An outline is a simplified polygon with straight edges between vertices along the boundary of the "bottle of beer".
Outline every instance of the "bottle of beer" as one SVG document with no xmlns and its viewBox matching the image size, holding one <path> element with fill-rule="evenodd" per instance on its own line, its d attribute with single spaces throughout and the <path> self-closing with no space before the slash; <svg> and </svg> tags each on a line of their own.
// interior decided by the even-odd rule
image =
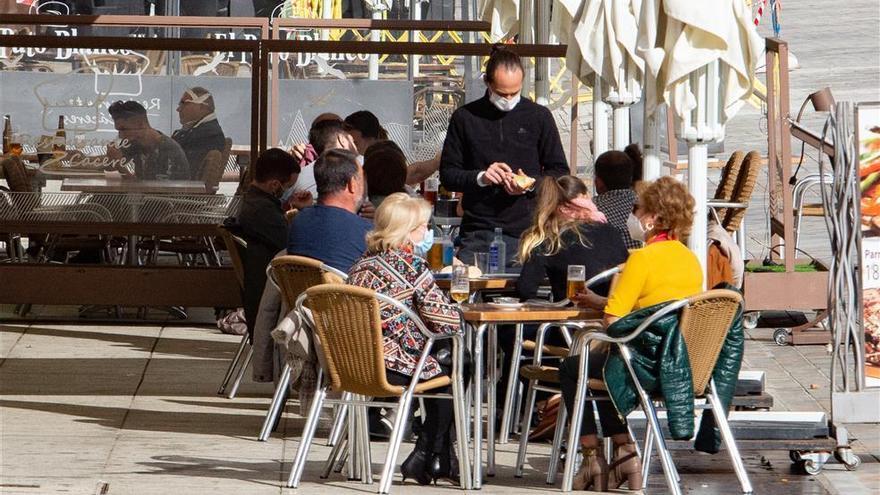
<svg viewBox="0 0 880 495">
<path fill-rule="evenodd" d="M 53 151 L 56 152 L 62 152 L 62 153 L 66 151 L 66 132 L 64 128 L 64 116 L 60 115 L 58 122 L 58 127 L 55 134 L 55 138 L 53 144 Z"/>
<path fill-rule="evenodd" d="M 4 125 L 2 139 L 2 153 L 7 154 L 11 152 L 12 132 L 11 116 L 7 114 L 4 117 Z"/>
</svg>

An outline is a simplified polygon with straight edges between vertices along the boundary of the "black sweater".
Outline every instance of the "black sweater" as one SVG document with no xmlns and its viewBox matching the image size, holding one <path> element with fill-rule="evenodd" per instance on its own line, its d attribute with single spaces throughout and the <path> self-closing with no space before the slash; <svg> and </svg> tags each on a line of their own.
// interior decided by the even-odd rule
<svg viewBox="0 0 880 495">
<path fill-rule="evenodd" d="M 539 287 L 546 276 L 549 280 L 555 302 L 566 298 L 567 270 L 568 265 L 585 265 L 586 281 L 605 270 L 624 263 L 629 255 L 619 231 L 609 223 L 603 224 L 586 224 L 579 227 L 585 244 L 580 243 L 574 231 L 568 230 L 562 234 L 562 249 L 551 257 L 541 254 L 544 250 L 543 245 L 536 248 L 523 267 L 517 283 L 517 294 L 523 300 L 535 297 Z M 610 284 L 604 283 L 592 288 L 593 291 L 602 296 L 607 296 Z"/>
<path fill-rule="evenodd" d="M 447 190 L 464 193 L 463 203 L 464 215 L 461 227 L 462 232 L 502 228 L 505 234 L 518 237 L 531 223 L 536 193 L 530 192 L 520 196 L 509 196 L 501 186 L 479 187 L 476 176 L 495 162 L 507 163 L 515 173 L 520 168 L 530 177 L 559 176 L 570 172 L 556 125 L 550 110 L 525 98 L 510 112 L 501 112 L 485 96 L 458 109 L 451 118 L 441 157 L 440 180 Z"/>
</svg>

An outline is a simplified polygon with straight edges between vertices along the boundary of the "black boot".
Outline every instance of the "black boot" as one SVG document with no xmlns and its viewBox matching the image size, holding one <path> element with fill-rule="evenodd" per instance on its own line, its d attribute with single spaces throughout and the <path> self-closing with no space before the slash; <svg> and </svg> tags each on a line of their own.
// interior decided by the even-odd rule
<svg viewBox="0 0 880 495">
<path fill-rule="evenodd" d="M 414 449 L 401 465 L 401 472 L 404 482 L 408 479 L 414 479 L 419 485 L 427 485 L 431 483 L 432 478 L 429 472 L 429 465 L 432 455 L 428 447 L 428 441 L 420 434 L 414 448 Z"/>
<path fill-rule="evenodd" d="M 436 485 L 437 479 L 447 479 L 454 484 L 459 484 L 460 480 L 460 470 L 459 461 L 452 440 L 452 430 L 446 435 L 443 446 L 440 452 L 433 454 L 431 461 L 428 467 L 430 476 Z"/>
</svg>

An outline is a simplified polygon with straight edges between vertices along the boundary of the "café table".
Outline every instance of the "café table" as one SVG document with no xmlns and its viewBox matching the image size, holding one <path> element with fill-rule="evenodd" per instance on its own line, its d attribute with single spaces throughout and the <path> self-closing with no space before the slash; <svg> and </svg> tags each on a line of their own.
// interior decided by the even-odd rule
<svg viewBox="0 0 880 495">
<path fill-rule="evenodd" d="M 205 194 L 209 192 L 203 181 L 189 180 L 135 180 L 113 179 L 102 177 L 95 178 L 66 178 L 62 180 L 61 191 L 75 191 L 91 193 L 130 193 L 153 194 Z"/>
<path fill-rule="evenodd" d="M 473 391 L 474 465 L 474 488 L 479 489 L 482 484 L 482 422 L 483 336 L 487 335 L 487 350 L 489 367 L 487 373 L 489 379 L 487 389 L 488 408 L 487 427 L 487 475 L 495 476 L 495 432 L 496 386 L 498 372 L 496 364 L 497 356 L 497 325 L 507 325 L 573 322 L 601 319 L 602 315 L 600 311 L 574 307 L 558 307 L 536 304 L 524 304 L 515 308 L 504 308 L 491 303 L 462 304 L 462 312 L 465 322 L 473 329 L 471 345 L 474 366 L 472 387 Z"/>
</svg>

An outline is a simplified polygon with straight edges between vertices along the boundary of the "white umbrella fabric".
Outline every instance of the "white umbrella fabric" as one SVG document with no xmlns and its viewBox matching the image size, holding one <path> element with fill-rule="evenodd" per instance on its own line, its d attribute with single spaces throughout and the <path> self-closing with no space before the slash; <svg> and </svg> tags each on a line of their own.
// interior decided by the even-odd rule
<svg viewBox="0 0 880 495">
<path fill-rule="evenodd" d="M 490 34 L 493 42 L 508 38 L 519 33 L 520 0 L 481 0 L 480 6 L 478 10 L 480 19 L 491 23 L 491 29 Z"/>
<path fill-rule="evenodd" d="M 638 50 L 652 75 L 656 78 L 656 98 L 650 98 L 645 103 L 652 114 L 659 103 L 667 103 L 678 118 L 686 118 L 686 114 L 697 107 L 697 98 L 689 83 L 688 75 L 714 61 L 719 61 L 722 111 L 719 116 L 722 125 L 736 114 L 741 105 L 751 94 L 755 69 L 763 49 L 763 43 L 754 26 L 750 11 L 742 0 L 705 0 L 698 2 L 687 0 L 643 0 L 639 25 Z M 666 26 L 661 33 L 660 26 Z"/>
</svg>

